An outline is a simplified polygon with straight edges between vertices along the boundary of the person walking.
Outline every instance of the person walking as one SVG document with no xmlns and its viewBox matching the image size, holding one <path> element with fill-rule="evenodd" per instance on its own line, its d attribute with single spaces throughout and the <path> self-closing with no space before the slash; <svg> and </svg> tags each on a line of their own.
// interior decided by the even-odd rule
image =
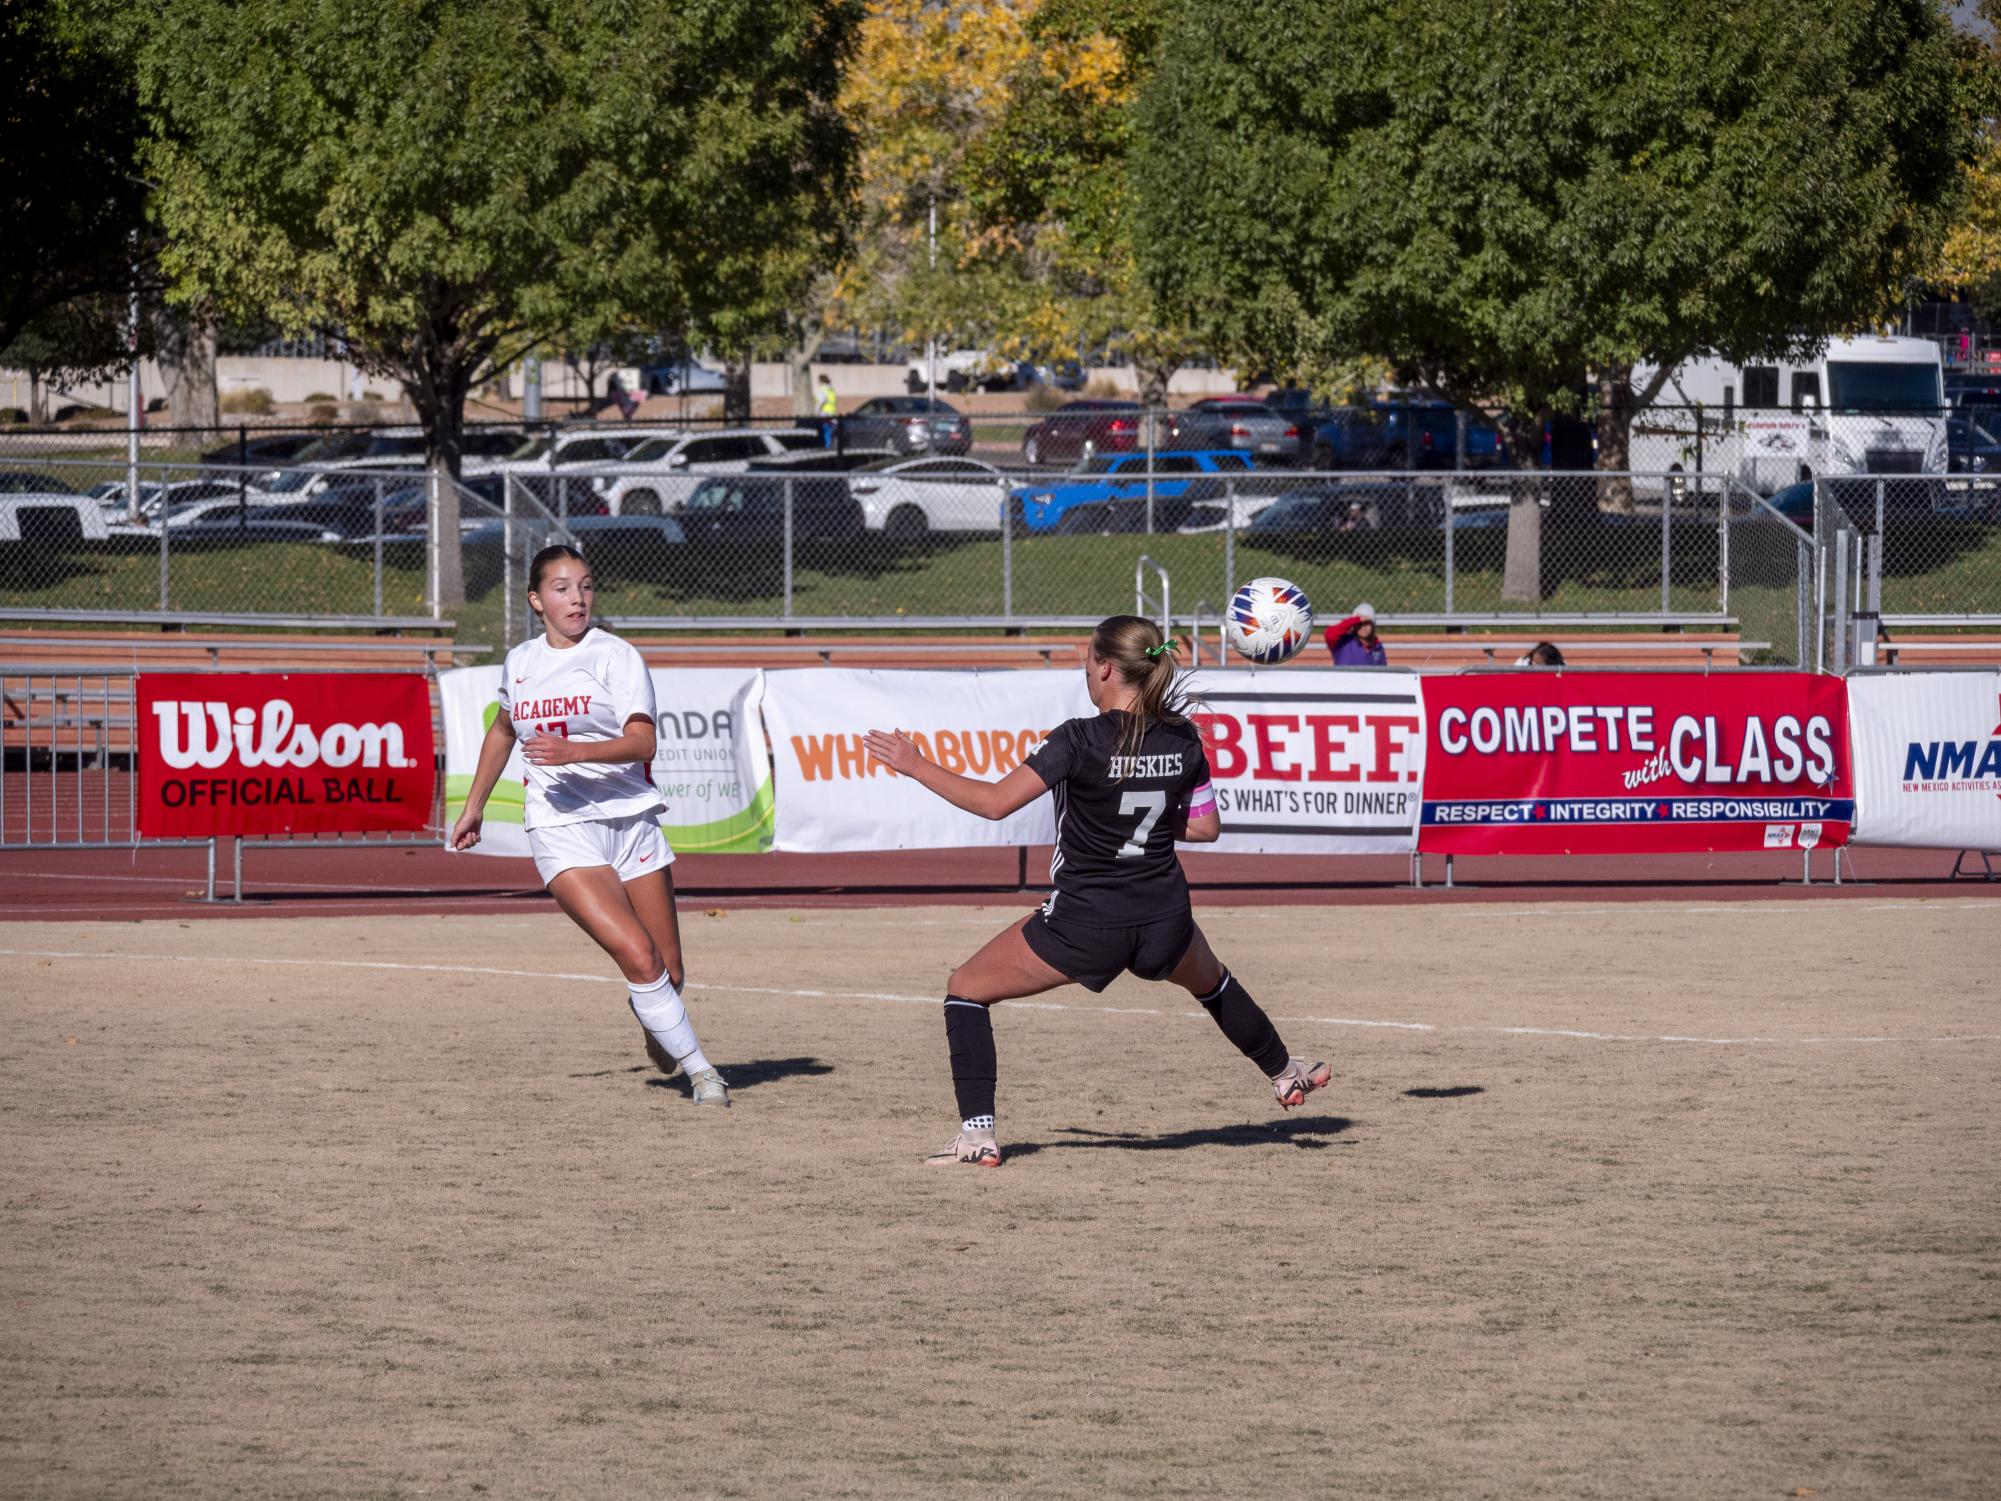
<svg viewBox="0 0 2001 1501">
<path fill-rule="evenodd" d="M 864 739 L 869 756 L 961 809 L 999 821 L 1048 792 L 1055 801 L 1057 846 L 1051 865 L 1052 892 L 1041 908 L 998 934 L 950 975 L 943 1014 L 961 1128 L 930 1163 L 998 1166 L 1003 1161 L 996 1128 L 997 1059 L 990 1009 L 997 1002 L 1031 996 L 1071 982 L 1098 993 L 1125 971 L 1147 980 L 1168 980 L 1193 994 L 1229 1040 L 1264 1073 L 1281 1108 L 1294 1108 L 1332 1079 L 1328 1064 L 1291 1055 L 1269 1017 L 1213 952 L 1193 916 L 1174 842 L 1213 842 L 1222 828 L 1200 735 L 1182 709 L 1173 654 L 1175 643 L 1151 620 L 1117 615 L 1098 624 L 1085 656 L 1086 686 L 1097 714 L 1065 721 L 1023 762 L 996 783 L 956 774 L 932 762 L 905 733 L 871 730 Z"/>
<path fill-rule="evenodd" d="M 839 414 L 838 398 L 829 375 L 823 371 L 819 376 L 818 410 L 822 421 L 823 445 L 829 448 L 836 447 L 836 431 Z"/>
<path fill-rule="evenodd" d="M 497 714 L 483 742 L 465 805 L 446 842 L 456 852 L 479 844 L 484 808 L 518 740 L 525 765 L 524 825 L 538 873 L 558 905 L 617 963 L 629 987 L 629 1004 L 643 1027 L 648 1055 L 663 1072 L 685 1071 L 696 1105 L 729 1106 L 728 1088 L 699 1045 L 680 993 L 684 972 L 673 885 L 667 870 L 675 858 L 658 825 L 665 802 L 651 778 L 658 716 L 650 674 L 634 646 L 592 625 L 595 585 L 589 566 L 577 550 L 561 544 L 542 549 L 531 561 L 527 602 L 543 621 L 543 633 L 513 647 L 504 661 Z"/>
</svg>

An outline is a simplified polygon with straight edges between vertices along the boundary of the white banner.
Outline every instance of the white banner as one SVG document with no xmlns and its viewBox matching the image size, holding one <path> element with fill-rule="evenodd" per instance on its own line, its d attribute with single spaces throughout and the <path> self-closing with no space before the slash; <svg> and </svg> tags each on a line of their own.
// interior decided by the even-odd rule
<svg viewBox="0 0 2001 1501">
<path fill-rule="evenodd" d="M 1054 838 L 1052 804 L 1044 797 L 999 822 L 977 818 L 879 765 L 863 751 L 862 734 L 871 729 L 908 731 L 932 759 L 955 772 L 996 781 L 1024 759 L 1058 723 L 1094 712 L 1080 674 L 1048 671 L 849 670 L 828 668 L 769 671 L 763 709 L 776 762 L 777 808 L 776 849 L 817 852 L 1046 844 Z"/>
<path fill-rule="evenodd" d="M 1858 803 L 1851 843 L 1931 848 L 2001 850 L 2001 674 L 1989 670 L 1855 676 L 1847 679 L 1849 722 Z"/>
<path fill-rule="evenodd" d="M 660 824 L 676 853 L 755 853 L 772 847 L 773 788 L 760 713 L 765 678 L 760 670 L 727 668 L 655 668 L 650 670 L 657 702 L 657 749 L 651 772 L 668 805 Z M 470 787 L 481 742 L 497 711 L 500 665 L 453 669 L 438 675 L 445 737 L 447 820 L 456 820 Z M 521 823 L 523 806 L 520 756 L 516 749 L 488 802 L 478 853 L 523 856 L 530 853 Z"/>
<path fill-rule="evenodd" d="M 1406 854 L 1415 848 L 1420 809 L 1425 739 L 1419 678 L 1413 674 L 1325 669 L 1266 672 L 1232 669 L 1197 671 L 1188 681 L 1217 793 L 1224 833 L 1212 849 L 1221 853 Z"/>
</svg>

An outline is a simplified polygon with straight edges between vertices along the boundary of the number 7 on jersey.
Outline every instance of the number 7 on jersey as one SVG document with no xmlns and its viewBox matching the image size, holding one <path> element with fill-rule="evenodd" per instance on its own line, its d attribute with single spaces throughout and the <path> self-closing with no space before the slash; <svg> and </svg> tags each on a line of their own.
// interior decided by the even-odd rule
<svg viewBox="0 0 2001 1501">
<path fill-rule="evenodd" d="M 1147 793 L 1127 793 L 1122 796 L 1119 810 L 1122 817 L 1138 813 L 1143 815 L 1133 833 L 1118 851 L 1118 859 L 1139 858 L 1144 854 L 1147 840 L 1166 808 L 1167 793 L 1156 791 Z"/>
</svg>

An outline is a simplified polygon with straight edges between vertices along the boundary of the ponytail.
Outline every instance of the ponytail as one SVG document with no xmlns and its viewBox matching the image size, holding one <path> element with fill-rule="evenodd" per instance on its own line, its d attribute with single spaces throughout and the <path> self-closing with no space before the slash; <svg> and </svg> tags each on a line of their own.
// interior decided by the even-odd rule
<svg viewBox="0 0 2001 1501">
<path fill-rule="evenodd" d="M 1112 663 L 1122 682 L 1135 689 L 1135 700 L 1122 722 L 1113 754 L 1121 756 L 1137 755 L 1150 728 L 1156 723 L 1184 723 L 1186 702 L 1179 688 L 1174 638 L 1164 638 L 1160 626 L 1139 616 L 1119 615 L 1102 621 L 1091 637 L 1091 650 L 1100 660 Z"/>
</svg>

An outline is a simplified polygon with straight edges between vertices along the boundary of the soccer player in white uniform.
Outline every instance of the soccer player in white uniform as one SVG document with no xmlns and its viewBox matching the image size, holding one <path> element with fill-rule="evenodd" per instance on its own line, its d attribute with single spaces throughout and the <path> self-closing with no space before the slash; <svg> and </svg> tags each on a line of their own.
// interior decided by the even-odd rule
<svg viewBox="0 0 2001 1501">
<path fill-rule="evenodd" d="M 656 746 L 656 705 L 650 674 L 632 645 L 591 625 L 595 585 L 582 554 L 559 544 L 540 551 L 531 562 L 528 601 L 544 623 L 544 633 L 511 649 L 504 664 L 498 713 L 482 744 L 472 786 L 448 844 L 458 851 L 478 844 L 485 805 L 518 739 L 525 764 L 525 828 L 538 872 L 557 904 L 617 962 L 629 985 L 631 1006 L 646 1032 L 648 1054 L 664 1072 L 686 1071 L 696 1105 L 729 1105 L 726 1083 L 702 1053 L 679 992 L 684 976 L 673 885 L 666 868 L 675 858 L 657 823 L 665 804 L 649 773 Z"/>
</svg>

